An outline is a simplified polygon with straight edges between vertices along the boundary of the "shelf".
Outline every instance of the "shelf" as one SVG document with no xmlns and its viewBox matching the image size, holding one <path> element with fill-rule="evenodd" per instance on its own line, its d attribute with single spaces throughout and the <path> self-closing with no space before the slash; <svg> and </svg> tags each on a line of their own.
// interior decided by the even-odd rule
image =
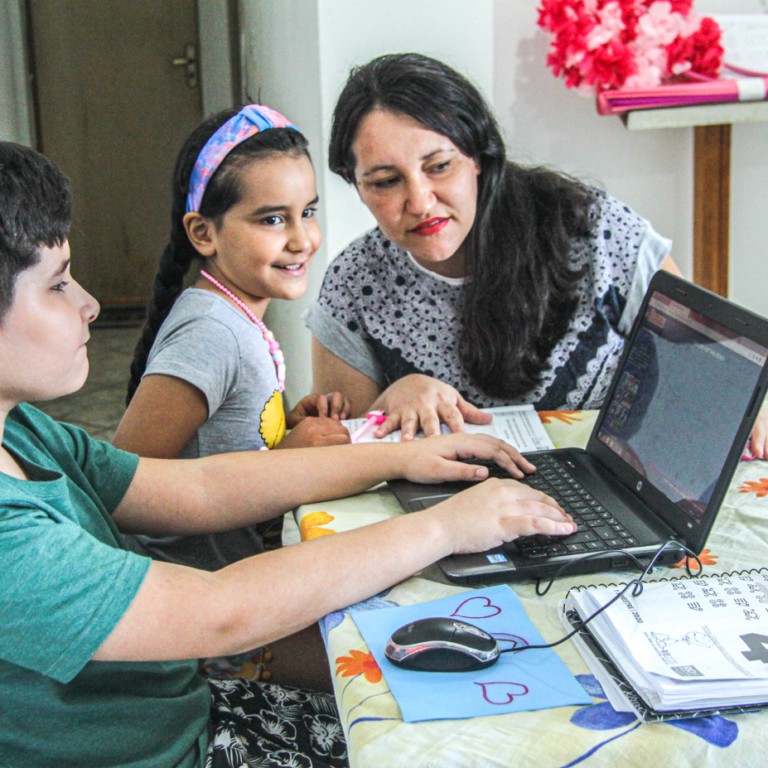
<svg viewBox="0 0 768 768">
<path fill-rule="evenodd" d="M 624 123 L 628 130 L 638 130 L 687 127 L 768 121 L 768 101 L 756 101 L 752 102 L 737 102 L 718 104 L 711 104 L 631 111 L 621 116 Z"/>
</svg>

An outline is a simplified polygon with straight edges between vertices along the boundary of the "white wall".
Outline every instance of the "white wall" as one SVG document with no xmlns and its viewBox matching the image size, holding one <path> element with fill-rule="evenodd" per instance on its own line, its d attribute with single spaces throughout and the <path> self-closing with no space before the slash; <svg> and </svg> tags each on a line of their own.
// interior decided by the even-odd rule
<svg viewBox="0 0 768 768">
<path fill-rule="evenodd" d="M 327 169 L 327 147 L 333 108 L 351 68 L 383 53 L 416 51 L 439 57 L 466 73 L 487 95 L 493 94 L 493 5 L 492 0 L 293 0 L 242 0 L 241 6 L 246 44 L 246 88 L 254 100 L 261 93 L 261 102 L 287 115 L 309 139 L 318 181 L 320 223 L 324 233 L 324 243 L 311 268 L 307 296 L 294 302 L 273 301 L 264 320 L 274 331 L 287 355 L 287 402 L 292 403 L 311 390 L 310 335 L 298 316 L 316 296 L 327 264 L 349 242 L 374 224 L 374 219 L 357 198 L 356 192 Z"/>
<path fill-rule="evenodd" d="M 327 147 L 333 110 L 352 66 L 364 64 L 375 57 L 387 53 L 418 52 L 439 58 L 463 72 L 490 98 L 493 91 L 493 58 L 492 54 L 493 4 L 490 0 L 355 0 L 319 0 L 320 66 L 324 141 L 323 152 L 326 198 L 325 206 L 329 216 L 325 233 L 328 260 L 334 258 L 350 241 L 375 224 L 373 217 L 360 202 L 352 188 L 327 169 Z"/>
<path fill-rule="evenodd" d="M 324 146 L 321 109 L 319 34 L 316 0 L 243 0 L 241 11 L 246 69 L 244 73 L 244 89 L 251 99 L 258 100 L 282 113 L 297 126 L 308 139 L 317 175 L 317 188 L 321 203 L 318 216 L 322 230 L 327 232 L 328 224 L 323 172 L 325 157 L 320 148 Z M 309 273 L 307 293 L 304 298 L 293 302 L 273 301 L 264 319 L 279 340 L 286 357 L 287 375 L 287 402 L 293 404 L 311 391 L 310 337 L 299 316 L 318 292 L 325 266 L 323 250 Z"/>
<path fill-rule="evenodd" d="M 0 5 L 0 139 L 14 141 L 28 145 L 32 143 L 28 101 L 27 81 L 24 62 L 21 7 L 19 0 L 4 0 Z"/>
</svg>

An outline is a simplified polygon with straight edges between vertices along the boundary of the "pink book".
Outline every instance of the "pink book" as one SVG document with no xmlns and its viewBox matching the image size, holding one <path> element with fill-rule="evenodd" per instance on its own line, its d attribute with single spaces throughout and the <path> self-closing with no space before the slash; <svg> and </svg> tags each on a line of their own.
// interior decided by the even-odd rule
<svg viewBox="0 0 768 768">
<path fill-rule="evenodd" d="M 667 85 L 663 85 L 653 89 L 631 89 L 609 90 L 599 93 L 597 97 L 597 112 L 602 115 L 614 115 L 633 110 L 743 101 L 759 101 L 768 99 L 768 76 L 755 76 L 735 79 L 723 79 Z"/>
</svg>

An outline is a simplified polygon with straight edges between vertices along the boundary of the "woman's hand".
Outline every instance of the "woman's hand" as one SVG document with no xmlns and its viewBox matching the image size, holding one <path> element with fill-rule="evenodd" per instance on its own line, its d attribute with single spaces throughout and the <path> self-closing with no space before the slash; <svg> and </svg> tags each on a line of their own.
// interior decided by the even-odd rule
<svg viewBox="0 0 768 768">
<path fill-rule="evenodd" d="M 349 432 L 337 419 L 326 417 L 315 417 L 309 416 L 302 419 L 284 438 L 276 447 L 280 449 L 291 448 L 318 447 L 347 444 L 351 442 Z"/>
<path fill-rule="evenodd" d="M 758 415 L 750 436 L 745 453 L 745 458 L 751 458 L 768 459 L 768 403 L 764 403 Z"/>
<path fill-rule="evenodd" d="M 474 458 L 485 462 L 494 461 L 514 478 L 522 478 L 536 468 L 512 446 L 499 439 L 485 435 L 454 434 L 434 437 L 394 446 L 398 449 L 399 463 L 398 476 L 414 482 L 431 483 L 450 481 L 479 481 L 488 478 L 489 471 L 487 466 L 471 463 Z"/>
<path fill-rule="evenodd" d="M 380 395 L 370 409 L 383 409 L 388 419 L 375 431 L 375 437 L 380 438 L 397 429 L 401 429 L 402 441 L 412 440 L 420 426 L 426 437 L 440 434 L 440 422 L 444 422 L 452 432 L 464 432 L 464 422 L 475 424 L 489 424 L 493 416 L 484 413 L 466 401 L 456 389 L 434 378 L 419 374 L 412 374 L 396 381 Z"/>
<path fill-rule="evenodd" d="M 319 394 L 314 394 L 303 397 L 286 417 L 286 425 L 288 429 L 293 429 L 304 419 L 308 417 L 327 417 L 338 421 L 348 419 L 351 409 L 349 400 L 340 392 L 333 392 L 327 395 Z"/>
<path fill-rule="evenodd" d="M 490 479 L 480 485 L 457 494 L 448 500 L 418 514 L 428 514 L 436 516 L 442 525 L 442 529 L 449 538 L 449 545 L 453 554 L 483 552 L 520 537 L 537 534 L 566 536 L 575 532 L 576 526 L 569 515 L 562 510 L 552 498 L 541 492 L 512 480 Z"/>
</svg>

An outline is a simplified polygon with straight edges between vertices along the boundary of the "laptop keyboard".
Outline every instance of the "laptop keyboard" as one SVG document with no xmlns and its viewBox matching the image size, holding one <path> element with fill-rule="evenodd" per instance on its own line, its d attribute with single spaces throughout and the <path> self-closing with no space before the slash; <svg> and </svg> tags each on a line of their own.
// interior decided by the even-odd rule
<svg viewBox="0 0 768 768">
<path fill-rule="evenodd" d="M 627 548 L 637 546 L 638 542 L 600 502 L 592 496 L 564 466 L 549 456 L 536 456 L 537 473 L 526 477 L 522 482 L 553 497 L 566 512 L 570 514 L 578 527 L 574 534 L 564 537 L 538 535 L 519 538 L 514 542 L 522 556 L 534 560 L 569 554 L 584 554 L 596 551 Z M 492 476 L 510 476 L 499 467 L 500 472 L 492 472 Z"/>
</svg>

